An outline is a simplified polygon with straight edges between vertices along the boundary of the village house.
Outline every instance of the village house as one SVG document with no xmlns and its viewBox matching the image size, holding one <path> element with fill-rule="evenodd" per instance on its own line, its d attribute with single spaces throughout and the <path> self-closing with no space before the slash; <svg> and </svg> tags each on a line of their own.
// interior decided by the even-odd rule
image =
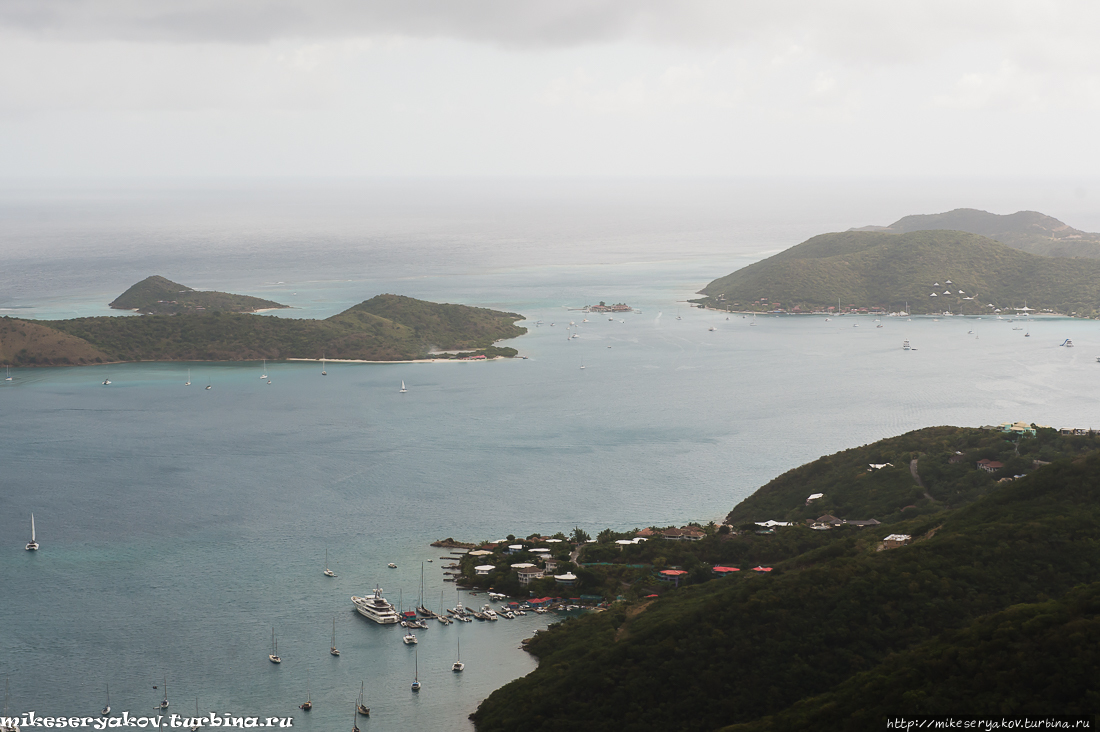
<svg viewBox="0 0 1100 732">
<path fill-rule="evenodd" d="M 911 536 L 904 534 L 891 534 L 884 538 L 883 543 L 883 549 L 892 549 L 907 545 L 911 542 Z"/>
<path fill-rule="evenodd" d="M 527 586 L 532 582 L 542 578 L 543 576 L 543 571 L 536 567 L 532 566 L 530 567 L 521 568 L 517 570 L 518 579 L 521 586 Z"/>
<path fill-rule="evenodd" d="M 997 470 L 1003 468 L 1003 464 L 999 462 L 986 459 L 983 459 L 976 462 L 977 468 L 985 471 L 989 473 L 993 473 Z"/>
</svg>

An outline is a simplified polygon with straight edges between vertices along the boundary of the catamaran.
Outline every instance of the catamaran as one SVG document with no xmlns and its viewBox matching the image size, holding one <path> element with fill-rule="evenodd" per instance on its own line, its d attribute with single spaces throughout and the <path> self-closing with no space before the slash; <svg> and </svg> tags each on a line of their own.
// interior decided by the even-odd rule
<svg viewBox="0 0 1100 732">
<path fill-rule="evenodd" d="M 452 666 L 452 671 L 457 673 L 458 672 L 462 672 L 464 669 L 464 665 L 460 659 L 460 638 L 458 644 L 458 651 L 457 658 L 456 662 Z"/>
<path fill-rule="evenodd" d="M 269 656 L 269 659 L 272 663 L 279 664 L 281 663 L 281 658 L 278 654 L 277 647 L 277 641 L 274 634 L 274 630 L 272 627 L 272 652 Z"/>
<path fill-rule="evenodd" d="M 34 517 L 32 512 L 31 517 L 31 521 L 32 535 L 31 540 L 26 546 L 26 550 L 31 551 L 35 551 L 39 549 L 39 545 L 36 540 L 35 534 L 35 530 Z"/>
</svg>

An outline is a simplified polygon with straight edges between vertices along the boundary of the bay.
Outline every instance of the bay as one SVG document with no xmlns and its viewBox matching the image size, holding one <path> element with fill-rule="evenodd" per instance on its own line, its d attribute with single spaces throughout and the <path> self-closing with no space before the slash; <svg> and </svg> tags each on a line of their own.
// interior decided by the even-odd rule
<svg viewBox="0 0 1100 732">
<path fill-rule="evenodd" d="M 315 210 L 298 224 L 281 219 L 265 228 L 255 212 L 223 214 L 207 198 L 183 207 L 206 217 L 177 216 L 175 198 L 147 213 L 123 194 L 83 213 L 71 197 L 7 206 L 0 307 L 41 318 L 97 313 L 126 286 L 153 272 L 190 284 L 270 297 L 296 306 L 290 317 L 325 317 L 382 291 L 521 312 L 530 331 L 512 344 L 528 359 L 481 363 L 357 365 L 287 362 L 262 365 L 138 363 L 85 368 L 15 369 L 13 382 L 0 382 L 0 648 L 15 710 L 95 716 L 109 681 L 115 711 L 151 712 L 167 674 L 173 712 L 214 711 L 295 718 L 294 725 L 312 730 L 345 725 L 361 679 L 367 682 L 372 728 L 469 730 L 466 716 L 489 691 L 535 667 L 517 645 L 548 621 L 540 616 L 423 630 L 417 653 L 424 691 L 412 695 L 413 659 L 393 628 L 377 627 L 354 614 L 348 598 L 380 583 L 390 600 L 413 604 L 425 566 L 427 604 L 454 606 L 455 586 L 441 581 L 442 551 L 426 546 L 434 538 L 472 539 L 716 520 L 771 477 L 823 454 L 931 424 L 979 425 L 1020 419 L 1059 426 L 1093 427 L 1100 349 L 1095 322 L 1053 318 L 1032 319 L 1028 339 L 1007 320 L 790 316 L 749 319 L 690 308 L 683 301 L 710 279 L 762 256 L 813 225 L 813 215 L 792 224 L 702 205 L 646 211 L 620 196 L 596 213 L 572 200 L 498 222 L 475 195 L 468 219 L 457 204 L 417 224 L 414 205 L 375 224 L 342 214 L 329 226 Z M 610 319 L 570 309 L 602 300 L 625 301 L 641 310 Z M 33 510 L 42 550 L 24 552 Z M 267 662 L 272 627 L 279 636 L 280 667 Z M 460 637 L 466 673 L 449 672 Z M 309 686 L 316 708 L 308 715 L 296 710 Z M 334 616 L 341 658 L 327 653 Z M 338 579 L 321 576 L 326 547 Z M 304 237 L 312 220 L 325 235 Z"/>
</svg>

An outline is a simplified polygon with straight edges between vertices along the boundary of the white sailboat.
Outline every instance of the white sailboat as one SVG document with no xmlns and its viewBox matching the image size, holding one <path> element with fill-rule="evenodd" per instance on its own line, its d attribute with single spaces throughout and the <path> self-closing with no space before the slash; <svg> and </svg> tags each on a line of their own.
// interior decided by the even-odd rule
<svg viewBox="0 0 1100 732">
<path fill-rule="evenodd" d="M 464 671 L 464 665 L 460 659 L 460 638 L 458 644 L 458 649 L 457 658 L 456 662 L 452 666 L 452 671 L 457 673 Z"/>
<path fill-rule="evenodd" d="M 106 704 L 101 712 L 101 716 L 106 716 L 110 714 L 111 709 L 109 697 L 109 683 L 106 688 Z"/>
<path fill-rule="evenodd" d="M 187 380 L 184 385 L 186 386 L 190 386 L 191 384 L 190 368 L 189 367 L 188 372 Z"/>
<path fill-rule="evenodd" d="M 31 521 L 32 535 L 31 540 L 26 546 L 26 550 L 31 551 L 35 551 L 39 549 L 39 545 L 36 540 L 35 531 L 35 526 L 33 512 L 31 515 Z"/>
<path fill-rule="evenodd" d="M 162 710 L 169 706 L 169 702 L 167 692 L 167 688 L 166 675 L 164 678 L 164 697 L 162 701 L 159 706 Z"/>
<path fill-rule="evenodd" d="M 326 558 L 325 567 L 323 573 L 326 576 L 334 578 L 337 576 L 328 566 L 328 551 L 326 547 Z"/>
<path fill-rule="evenodd" d="M 261 376 L 258 378 L 263 379 L 267 379 L 268 377 L 267 373 L 266 372 L 266 359 L 264 359 L 263 362 L 263 368 Z"/>
<path fill-rule="evenodd" d="M 326 376 L 327 376 L 327 372 L 325 368 L 325 358 L 323 354 L 322 361 L 322 370 L 321 375 Z"/>
<path fill-rule="evenodd" d="M 278 654 L 277 647 L 277 641 L 274 634 L 274 630 L 272 627 L 272 652 L 269 656 L 269 659 L 272 663 L 279 664 L 281 663 L 281 658 Z"/>
<path fill-rule="evenodd" d="M 401 389 L 400 387 L 399 393 L 407 393 L 407 389 L 402 379 L 401 385 Z"/>
<path fill-rule="evenodd" d="M 330 650 L 330 654 L 334 656 L 339 656 L 341 652 L 337 649 L 335 641 L 335 617 L 333 617 L 332 636 L 332 644 Z"/>
<path fill-rule="evenodd" d="M 411 686 L 412 691 L 419 692 L 421 688 L 421 684 L 418 679 L 418 657 L 414 660 L 415 664 L 415 670 L 414 681 Z"/>
<path fill-rule="evenodd" d="M 13 379 L 10 374 L 10 367 L 6 367 L 6 376 L 5 381 L 13 381 Z"/>
<path fill-rule="evenodd" d="M 200 728 L 201 723 L 199 720 L 199 712 L 198 699 L 196 696 L 196 710 L 195 715 L 194 722 L 190 728 L 191 732 L 198 732 Z"/>
</svg>

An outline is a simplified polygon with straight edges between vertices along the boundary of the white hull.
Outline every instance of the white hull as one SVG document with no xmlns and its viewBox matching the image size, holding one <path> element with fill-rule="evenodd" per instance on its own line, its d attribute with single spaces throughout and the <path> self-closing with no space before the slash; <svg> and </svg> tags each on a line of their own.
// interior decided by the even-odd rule
<svg viewBox="0 0 1100 732">
<path fill-rule="evenodd" d="M 397 624 L 399 619 L 393 607 L 381 595 L 381 591 L 377 588 L 374 593 L 367 597 L 352 596 L 351 599 L 358 613 L 363 616 L 379 624 Z"/>
</svg>

